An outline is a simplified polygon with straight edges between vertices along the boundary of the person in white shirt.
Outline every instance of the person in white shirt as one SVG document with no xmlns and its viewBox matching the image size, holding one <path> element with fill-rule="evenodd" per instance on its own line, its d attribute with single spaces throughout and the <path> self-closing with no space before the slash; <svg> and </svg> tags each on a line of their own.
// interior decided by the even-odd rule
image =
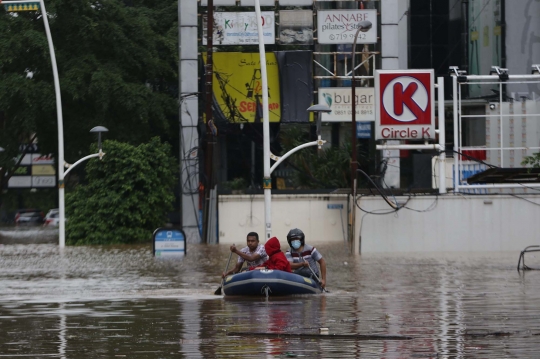
<svg viewBox="0 0 540 359">
<path fill-rule="evenodd" d="M 247 234 L 247 247 L 238 250 L 235 245 L 231 245 L 230 251 L 238 255 L 238 260 L 234 268 L 226 272 L 222 272 L 222 279 L 231 274 L 240 272 L 244 262 L 247 262 L 247 268 L 260 266 L 262 264 L 268 259 L 268 255 L 266 253 L 264 245 L 259 244 L 259 235 L 255 232 L 251 232 Z"/>
</svg>

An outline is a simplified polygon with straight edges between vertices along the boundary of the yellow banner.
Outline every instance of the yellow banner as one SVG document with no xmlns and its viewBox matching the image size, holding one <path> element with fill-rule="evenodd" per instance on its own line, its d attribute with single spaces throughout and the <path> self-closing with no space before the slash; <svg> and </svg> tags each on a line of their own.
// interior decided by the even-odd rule
<svg viewBox="0 0 540 359">
<path fill-rule="evenodd" d="M 256 122 L 256 115 L 260 117 L 257 121 L 262 122 L 262 84 L 259 53 L 218 52 L 213 54 L 213 92 L 223 115 L 230 123 Z M 280 122 L 281 116 L 281 109 L 279 83 L 279 72 L 276 58 L 273 53 L 266 53 L 266 57 L 269 101 L 269 122 Z M 257 102 L 260 104 L 260 109 L 257 115 Z M 203 58 L 206 64 L 206 53 L 203 53 Z"/>
<path fill-rule="evenodd" d="M 55 175 L 55 168 L 51 165 L 33 165 L 32 168 L 32 175 Z"/>
</svg>

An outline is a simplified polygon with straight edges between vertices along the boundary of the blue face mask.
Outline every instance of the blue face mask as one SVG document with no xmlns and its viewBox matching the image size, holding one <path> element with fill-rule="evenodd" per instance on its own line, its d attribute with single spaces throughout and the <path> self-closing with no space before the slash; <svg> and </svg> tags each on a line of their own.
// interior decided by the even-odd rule
<svg viewBox="0 0 540 359">
<path fill-rule="evenodd" d="M 299 240 L 294 240 L 290 242 L 292 243 L 291 244 L 292 248 L 296 249 L 300 248 L 301 244 L 301 241 Z"/>
</svg>

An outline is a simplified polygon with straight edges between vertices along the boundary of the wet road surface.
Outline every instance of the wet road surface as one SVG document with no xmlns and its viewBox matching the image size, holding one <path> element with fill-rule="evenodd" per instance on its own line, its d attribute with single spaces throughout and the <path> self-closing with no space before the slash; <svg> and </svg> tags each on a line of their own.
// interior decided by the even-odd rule
<svg viewBox="0 0 540 359">
<path fill-rule="evenodd" d="M 214 295 L 228 257 L 228 246 L 188 245 L 187 257 L 182 260 L 154 259 L 151 254 L 151 246 L 69 247 L 62 251 L 54 244 L 0 244 L 0 358 L 284 358 L 293 357 L 316 358 L 536 358 L 540 356 L 540 271 L 517 272 L 518 253 L 447 254 L 351 255 L 340 245 L 316 245 L 325 257 L 328 265 L 328 293 L 284 298 L 234 298 Z M 526 259 L 530 267 L 540 268 L 540 255 L 531 252 Z"/>
</svg>

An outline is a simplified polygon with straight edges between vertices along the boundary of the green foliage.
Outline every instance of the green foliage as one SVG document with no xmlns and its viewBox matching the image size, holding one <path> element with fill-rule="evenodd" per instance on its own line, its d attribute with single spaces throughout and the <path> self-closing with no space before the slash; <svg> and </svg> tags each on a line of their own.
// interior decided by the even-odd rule
<svg viewBox="0 0 540 359">
<path fill-rule="evenodd" d="M 221 183 L 222 188 L 228 190 L 244 190 L 248 187 L 248 183 L 247 182 L 244 178 L 238 177 L 232 180 L 224 182 Z"/>
<path fill-rule="evenodd" d="M 312 189 L 323 188 L 339 188 L 350 187 L 350 175 L 351 147 L 350 142 L 345 142 L 339 147 L 331 147 L 326 143 L 321 150 L 317 150 L 317 146 L 310 147 L 297 151 L 288 158 L 288 162 L 292 167 L 296 169 L 293 181 L 296 188 Z M 300 145 L 310 141 L 308 132 L 309 128 L 301 125 L 291 125 L 286 127 L 282 126 L 281 137 L 281 143 L 284 149 L 281 154 L 287 153 L 290 150 Z"/>
<path fill-rule="evenodd" d="M 113 138 L 136 145 L 148 141 L 155 135 L 168 139 L 176 133 L 177 119 L 178 65 L 178 16 L 176 0 L 107 0 L 99 1 L 73 0 L 47 0 L 46 5 L 51 33 L 55 49 L 61 90 L 65 155 L 67 162 L 73 162 L 86 152 L 90 143 L 95 142 L 95 136 L 88 132 L 93 126 L 102 125 L 108 128 Z M 20 144 L 28 141 L 32 134 L 37 134 L 41 151 L 58 155 L 57 117 L 51 60 L 41 11 L 9 14 L 0 6 L 0 146 L 7 150 L 0 157 L 0 186 L 5 180 L 5 174 L 13 165 L 11 159 L 17 155 Z"/>
<path fill-rule="evenodd" d="M 170 146 L 160 142 L 158 138 L 154 138 L 148 143 L 135 147 L 131 145 L 114 141 L 104 141 L 103 150 L 106 154 L 101 161 L 97 159 L 90 160 L 86 167 L 88 185 L 80 185 L 72 192 L 66 195 L 66 230 L 67 244 L 92 244 L 132 243 L 150 240 L 153 231 L 164 224 L 167 213 L 171 210 L 174 197 L 172 189 L 176 183 L 177 163 L 170 154 Z M 94 146 L 93 153 L 97 152 Z"/>
<path fill-rule="evenodd" d="M 539 153 L 532 154 L 534 155 L 524 157 L 523 161 L 520 163 L 524 166 L 528 166 L 534 168 L 540 168 L 540 153 Z"/>
</svg>

